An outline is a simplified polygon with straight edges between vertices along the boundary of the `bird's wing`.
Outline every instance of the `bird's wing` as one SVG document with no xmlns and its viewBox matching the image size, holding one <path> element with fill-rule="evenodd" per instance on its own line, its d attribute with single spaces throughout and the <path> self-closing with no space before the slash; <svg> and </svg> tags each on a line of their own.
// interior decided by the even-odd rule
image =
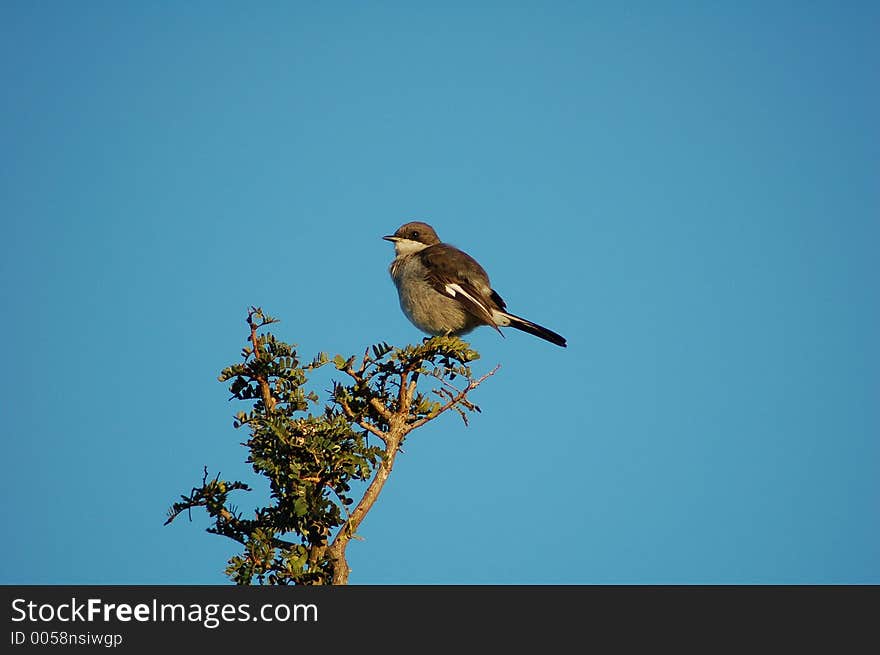
<svg viewBox="0 0 880 655">
<path fill-rule="evenodd" d="M 504 308 L 503 300 L 490 288 L 488 276 L 478 262 L 465 253 L 447 244 L 440 243 L 426 248 L 418 253 L 427 271 L 426 279 L 436 291 L 461 303 L 467 311 L 479 318 L 486 324 L 498 329 L 492 315 L 492 309 Z M 483 289 L 488 289 L 491 293 L 487 296 Z"/>
</svg>

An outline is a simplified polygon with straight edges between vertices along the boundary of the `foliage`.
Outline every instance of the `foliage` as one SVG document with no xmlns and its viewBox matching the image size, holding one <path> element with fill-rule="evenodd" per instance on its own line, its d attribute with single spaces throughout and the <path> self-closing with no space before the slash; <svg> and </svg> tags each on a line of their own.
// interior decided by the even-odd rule
<svg viewBox="0 0 880 655">
<path fill-rule="evenodd" d="M 449 410 L 456 410 L 467 425 L 468 412 L 480 411 L 466 396 L 498 368 L 475 380 L 468 365 L 480 356 L 457 337 L 432 337 L 420 344 L 397 348 L 384 343 L 369 347 L 361 359 L 320 354 L 308 364 L 302 364 L 294 346 L 279 340 L 264 327 L 278 321 L 254 307 L 248 313 L 249 345 L 242 350 L 242 361 L 225 368 L 218 379 L 229 384 L 232 398 L 250 404 L 250 410 L 236 413 L 233 426 L 248 429 L 248 461 L 256 473 L 268 479 L 272 502 L 255 510 L 253 518 L 246 518 L 227 501 L 230 492 L 251 490 L 247 483 L 209 478 L 206 467 L 201 484 L 169 509 L 167 523 L 194 507 L 204 507 L 213 522 L 207 531 L 231 538 L 245 546 L 242 553 L 231 558 L 225 573 L 238 584 L 347 584 L 349 571 L 344 549 L 357 534 L 358 526 L 377 499 L 407 434 Z M 305 390 L 308 373 L 331 363 L 344 377 L 344 382 L 334 382 L 328 401 L 318 413 L 308 411 L 320 403 L 317 394 Z M 418 383 L 430 378 L 437 386 L 426 393 Z M 452 384 L 459 377 L 466 382 L 460 389 Z"/>
</svg>

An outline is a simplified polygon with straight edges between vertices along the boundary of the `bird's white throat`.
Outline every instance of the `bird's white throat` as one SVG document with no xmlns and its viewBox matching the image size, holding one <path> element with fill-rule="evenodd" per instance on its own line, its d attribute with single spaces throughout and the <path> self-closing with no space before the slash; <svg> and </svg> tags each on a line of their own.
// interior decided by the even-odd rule
<svg viewBox="0 0 880 655">
<path fill-rule="evenodd" d="M 403 238 L 399 238 L 394 241 L 396 256 L 405 256 L 419 251 L 427 247 L 427 244 L 414 240 Z"/>
</svg>

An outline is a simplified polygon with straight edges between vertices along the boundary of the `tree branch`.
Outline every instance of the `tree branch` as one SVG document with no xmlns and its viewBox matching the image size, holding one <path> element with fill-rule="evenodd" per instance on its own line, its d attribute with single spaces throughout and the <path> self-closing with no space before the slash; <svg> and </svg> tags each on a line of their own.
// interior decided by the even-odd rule
<svg viewBox="0 0 880 655">
<path fill-rule="evenodd" d="M 394 421 L 397 425 L 392 427 L 385 440 L 386 448 L 381 462 L 373 478 L 363 496 L 349 516 L 347 523 L 337 534 L 328 549 L 330 556 L 334 561 L 334 571 L 332 585 L 347 584 L 350 571 L 345 555 L 345 549 L 348 543 L 354 536 L 361 523 L 376 501 L 390 474 L 401 442 L 410 429 L 398 421 Z"/>
<path fill-rule="evenodd" d="M 383 442 L 386 440 L 387 434 L 368 422 L 358 418 L 345 399 L 341 398 L 336 398 L 336 402 L 339 404 L 347 418 L 369 432 L 380 438 Z"/>
<path fill-rule="evenodd" d="M 259 360 L 261 352 L 259 344 L 259 338 L 257 334 L 257 330 L 267 323 L 257 325 L 253 318 L 259 311 L 253 307 L 249 310 L 247 322 L 250 328 L 250 335 L 249 339 L 253 346 L 253 353 L 255 365 Z M 275 399 L 272 395 L 270 386 L 265 376 L 261 373 L 254 371 L 254 377 L 260 386 L 261 394 L 264 405 L 269 412 L 273 411 L 276 405 Z"/>
</svg>

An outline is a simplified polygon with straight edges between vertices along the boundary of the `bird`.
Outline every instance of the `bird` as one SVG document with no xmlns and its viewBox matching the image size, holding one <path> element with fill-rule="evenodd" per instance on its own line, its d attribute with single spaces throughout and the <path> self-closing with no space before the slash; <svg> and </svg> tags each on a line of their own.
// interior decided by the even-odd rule
<svg viewBox="0 0 880 655">
<path fill-rule="evenodd" d="M 499 327 L 513 327 L 562 347 L 567 347 L 566 338 L 555 332 L 507 311 L 505 302 L 492 287 L 487 272 L 474 258 L 450 244 L 442 242 L 432 226 L 420 221 L 406 222 L 392 234 L 381 237 L 395 244 L 395 257 L 390 266 L 389 272 L 398 292 L 401 309 L 414 326 L 430 335 L 463 335 L 482 325 L 491 327 L 504 337 Z"/>
</svg>

